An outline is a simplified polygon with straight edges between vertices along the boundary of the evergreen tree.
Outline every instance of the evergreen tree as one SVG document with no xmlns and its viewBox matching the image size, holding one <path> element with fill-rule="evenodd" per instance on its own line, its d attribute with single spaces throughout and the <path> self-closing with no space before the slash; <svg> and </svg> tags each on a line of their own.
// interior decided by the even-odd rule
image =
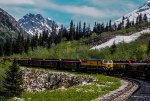
<svg viewBox="0 0 150 101">
<path fill-rule="evenodd" d="M 121 28 L 125 28 L 124 27 L 125 22 L 124 24 L 125 17 L 124 16 L 122 17 Z"/>
<path fill-rule="evenodd" d="M 83 35 L 85 38 L 86 34 L 86 23 L 84 21 L 83 28 Z"/>
<path fill-rule="evenodd" d="M 149 41 L 147 49 L 147 54 L 150 54 L 150 41 Z"/>
<path fill-rule="evenodd" d="M 109 30 L 109 26 L 107 22 L 105 29 L 106 32 L 110 31 Z"/>
<path fill-rule="evenodd" d="M 80 39 L 83 35 L 82 36 L 82 31 L 81 20 L 79 23 L 79 37 Z"/>
<path fill-rule="evenodd" d="M 23 52 L 24 51 L 24 47 L 23 42 L 24 41 L 23 36 L 21 36 L 20 32 L 16 40 L 15 51 L 15 53 L 19 54 Z"/>
<path fill-rule="evenodd" d="M 79 38 L 79 27 L 78 22 L 76 28 L 75 39 L 78 40 L 79 40 L 80 36 Z"/>
<path fill-rule="evenodd" d="M 90 23 L 86 30 L 86 34 L 87 32 L 86 37 L 90 37 L 91 32 Z"/>
<path fill-rule="evenodd" d="M 67 39 L 68 40 L 69 40 L 68 36 L 68 32 L 66 28 L 64 26 L 63 31 L 63 37 Z"/>
<path fill-rule="evenodd" d="M 131 25 L 130 20 L 129 22 L 129 18 L 127 19 L 126 28 L 129 28 Z"/>
<path fill-rule="evenodd" d="M 112 24 L 110 19 L 109 24 L 109 31 L 112 31 Z"/>
<path fill-rule="evenodd" d="M 122 23 L 119 23 L 117 29 L 118 30 L 122 29 Z"/>
<path fill-rule="evenodd" d="M 3 48 L 3 44 L 0 44 L 0 56 L 3 56 L 4 52 Z"/>
<path fill-rule="evenodd" d="M 52 26 L 52 31 L 50 37 L 49 35 L 49 40 L 50 44 L 58 42 L 56 40 L 57 32 L 56 27 L 54 22 Z M 48 42 L 48 44 L 49 44 L 49 43 Z"/>
<path fill-rule="evenodd" d="M 116 51 L 116 46 L 115 41 L 112 46 L 111 45 L 110 50 L 111 54 L 114 54 Z"/>
<path fill-rule="evenodd" d="M 93 30 L 93 32 L 97 33 L 97 23 L 95 22 Z"/>
<path fill-rule="evenodd" d="M 73 20 L 71 20 L 70 25 L 70 33 L 69 34 L 70 40 L 73 40 L 74 38 L 74 25 Z"/>
<path fill-rule="evenodd" d="M 63 34 L 63 25 L 61 25 L 61 29 L 60 27 L 57 37 L 56 35 L 56 44 L 61 42 Z"/>
<path fill-rule="evenodd" d="M 134 20 L 131 22 L 131 26 L 134 26 L 135 25 Z"/>
<path fill-rule="evenodd" d="M 136 25 L 140 24 L 139 23 L 139 14 L 136 19 Z"/>
<path fill-rule="evenodd" d="M 145 13 L 143 19 L 144 23 L 147 23 L 148 21 L 147 15 Z"/>
<path fill-rule="evenodd" d="M 7 39 L 6 38 L 6 43 L 4 45 L 4 54 L 8 56 L 10 56 L 12 53 L 12 44 L 11 40 Z"/>
<path fill-rule="evenodd" d="M 48 30 L 44 30 L 42 34 L 42 41 L 41 39 L 42 43 L 41 43 L 44 48 L 47 44 L 49 34 Z M 52 23 L 52 30 L 51 34 L 53 34 L 54 36 L 55 32 L 55 25 L 53 21 Z M 35 39 L 36 41 L 36 38 Z"/>
<path fill-rule="evenodd" d="M 139 16 L 139 24 L 143 23 L 143 18 L 141 13 Z"/>
<path fill-rule="evenodd" d="M 25 52 L 27 55 L 29 50 L 30 44 L 30 40 L 29 35 L 25 41 Z"/>
<path fill-rule="evenodd" d="M 22 86 L 23 82 L 22 74 L 21 70 L 20 70 L 18 65 L 17 64 L 16 60 L 15 59 L 12 65 L 13 66 L 10 66 L 9 70 L 5 73 L 6 75 L 4 78 L 3 85 L 5 94 L 7 94 L 5 96 L 9 98 L 11 97 L 20 96 L 23 90 Z"/>
<path fill-rule="evenodd" d="M 117 30 L 117 26 L 115 22 L 112 29 L 115 30 L 113 31 Z"/>
</svg>

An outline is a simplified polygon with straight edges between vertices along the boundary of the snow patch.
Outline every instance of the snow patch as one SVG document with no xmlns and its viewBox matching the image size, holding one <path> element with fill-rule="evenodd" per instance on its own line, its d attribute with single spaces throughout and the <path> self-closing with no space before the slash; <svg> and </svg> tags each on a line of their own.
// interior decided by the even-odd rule
<svg viewBox="0 0 150 101">
<path fill-rule="evenodd" d="M 48 17 L 47 19 L 49 20 L 53 20 L 52 19 Z"/>
<path fill-rule="evenodd" d="M 121 43 L 122 42 L 129 43 L 133 41 L 134 41 L 144 33 L 150 33 L 150 29 L 149 28 L 145 30 L 143 30 L 141 31 L 133 34 L 129 36 L 117 36 L 114 38 L 113 38 L 102 44 L 94 47 L 90 49 L 100 49 L 108 47 L 111 47 L 114 43 L 117 44 Z"/>
</svg>

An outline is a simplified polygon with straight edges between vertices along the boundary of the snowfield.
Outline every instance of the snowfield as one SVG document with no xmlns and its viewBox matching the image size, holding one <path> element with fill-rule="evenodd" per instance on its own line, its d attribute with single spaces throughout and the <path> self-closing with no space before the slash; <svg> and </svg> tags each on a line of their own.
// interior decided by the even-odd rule
<svg viewBox="0 0 150 101">
<path fill-rule="evenodd" d="M 133 41 L 134 41 L 144 33 L 150 33 L 150 29 L 149 28 L 145 30 L 143 30 L 141 31 L 133 34 L 129 36 L 117 36 L 114 38 L 113 38 L 102 44 L 97 46 L 95 46 L 92 48 L 90 49 L 100 49 L 108 47 L 111 47 L 114 43 L 117 44 L 118 44 L 122 42 L 129 43 Z"/>
</svg>

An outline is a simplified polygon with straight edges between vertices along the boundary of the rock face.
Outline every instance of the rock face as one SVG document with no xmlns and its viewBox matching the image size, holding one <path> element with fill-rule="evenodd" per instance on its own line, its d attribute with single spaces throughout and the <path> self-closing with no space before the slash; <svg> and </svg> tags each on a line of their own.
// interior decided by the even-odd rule
<svg viewBox="0 0 150 101">
<path fill-rule="evenodd" d="M 25 36 L 29 35 L 21 28 L 21 27 L 15 19 L 14 17 L 13 17 L 5 11 L 4 10 L 0 8 L 0 44 L 4 44 L 8 38 L 10 41 L 10 38 L 13 38 L 14 41 L 18 35 L 18 33 L 21 33 Z"/>
<path fill-rule="evenodd" d="M 56 89 L 65 87 L 66 88 L 76 85 L 81 84 L 84 82 L 90 83 L 94 81 L 94 79 L 90 76 L 79 76 L 71 74 L 59 72 L 49 72 L 42 70 L 37 70 L 28 69 L 24 70 L 24 76 L 23 74 L 24 80 L 24 87 L 26 91 L 33 92 L 38 92 L 43 91 Z"/>
<path fill-rule="evenodd" d="M 23 32 L 23 30 L 16 20 L 14 19 L 16 18 L 14 18 L 5 11 L 4 10 L 0 8 L 0 32 L 6 32 L 6 30 L 7 30 L 19 33 L 19 32 Z M 4 27 L 6 28 L 8 29 L 4 29 Z"/>
</svg>

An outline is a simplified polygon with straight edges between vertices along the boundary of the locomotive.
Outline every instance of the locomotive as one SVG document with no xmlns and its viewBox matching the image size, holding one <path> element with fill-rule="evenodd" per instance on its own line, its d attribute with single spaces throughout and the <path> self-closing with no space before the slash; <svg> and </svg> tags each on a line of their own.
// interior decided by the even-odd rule
<svg viewBox="0 0 150 101">
<path fill-rule="evenodd" d="M 17 62 L 22 66 L 33 67 L 50 68 L 61 69 L 65 69 L 75 71 L 85 72 L 89 72 L 104 73 L 109 75 L 116 74 L 121 74 L 132 77 L 141 78 L 143 79 L 150 80 L 150 61 L 139 61 L 141 62 L 134 61 L 128 60 L 130 61 L 119 61 L 107 60 L 89 59 L 48 59 L 30 58 L 26 58 L 22 59 L 17 59 Z"/>
</svg>

